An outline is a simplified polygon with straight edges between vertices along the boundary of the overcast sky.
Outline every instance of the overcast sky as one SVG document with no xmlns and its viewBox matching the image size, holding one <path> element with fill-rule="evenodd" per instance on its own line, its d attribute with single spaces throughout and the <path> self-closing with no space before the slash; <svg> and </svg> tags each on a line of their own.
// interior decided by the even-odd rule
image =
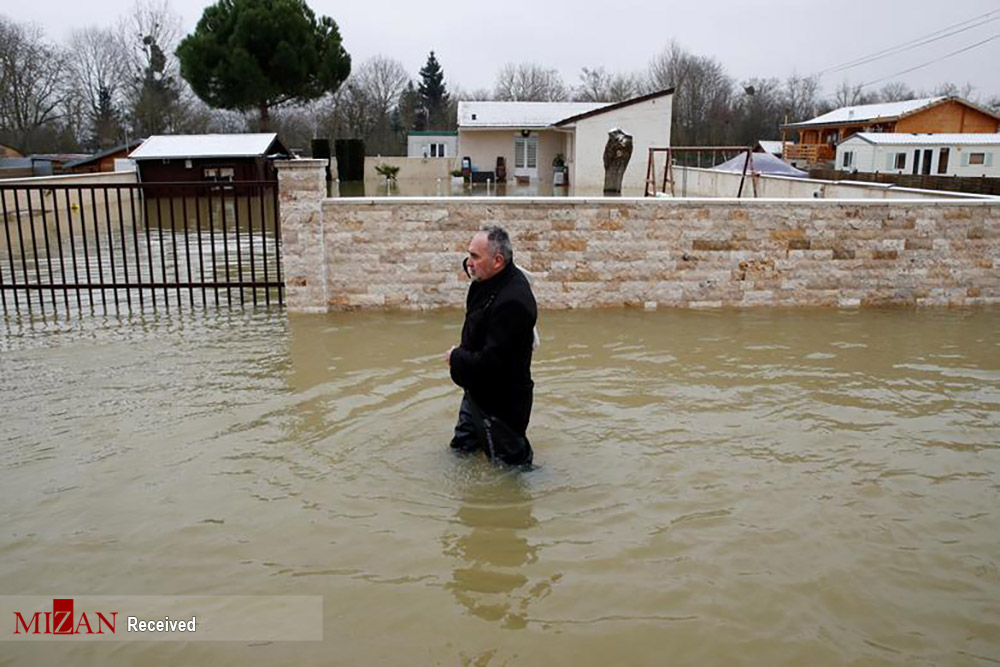
<svg viewBox="0 0 1000 667">
<path fill-rule="evenodd" d="M 516 0 L 421 2 L 394 0 L 309 0 L 314 11 L 336 19 L 346 47 L 356 64 L 378 53 L 400 60 L 415 78 L 429 51 L 435 49 L 449 83 L 468 89 L 491 88 L 497 69 L 506 62 L 534 61 L 558 69 L 569 86 L 578 84 L 580 68 L 602 66 L 611 71 L 640 71 L 673 38 L 692 53 L 715 57 L 738 80 L 750 77 L 785 77 L 795 71 L 806 76 L 935 32 L 995 10 L 987 22 L 951 36 L 846 71 L 826 74 L 820 79 L 827 95 L 846 78 L 853 84 L 870 82 L 931 61 L 997 35 L 996 39 L 923 68 L 892 78 L 918 89 L 931 88 L 942 82 L 972 83 L 982 96 L 1000 95 L 1000 0 L 882 0 L 842 0 L 826 3 L 797 0 L 717 0 L 678 2 L 671 0 L 578 0 L 563 2 Z M 20 1 L 0 10 L 11 19 L 39 23 L 53 41 L 65 41 L 72 29 L 89 25 L 111 25 L 132 6 L 132 0 L 100 0 L 93 4 L 76 0 Z M 170 0 L 171 7 L 181 16 L 184 32 L 191 32 L 207 4 L 206 0 Z"/>
</svg>

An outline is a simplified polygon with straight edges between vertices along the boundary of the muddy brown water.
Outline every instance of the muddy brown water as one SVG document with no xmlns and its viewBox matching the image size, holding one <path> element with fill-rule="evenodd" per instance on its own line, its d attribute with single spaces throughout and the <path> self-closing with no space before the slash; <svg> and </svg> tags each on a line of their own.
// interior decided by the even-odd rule
<svg viewBox="0 0 1000 667">
<path fill-rule="evenodd" d="M 446 447 L 460 396 L 449 380 L 440 354 L 459 337 L 460 312 L 302 316 L 271 312 L 196 311 L 50 321 L 0 320 L 0 591 L 5 595 L 320 594 L 324 599 L 324 641 L 284 643 L 0 643 L 0 664 L 108 664 L 663 665 L 982 665 L 1000 663 L 1000 310 L 773 310 L 543 312 L 542 344 L 533 365 L 537 393 L 530 432 L 538 468 L 521 474 L 450 455 Z"/>
</svg>

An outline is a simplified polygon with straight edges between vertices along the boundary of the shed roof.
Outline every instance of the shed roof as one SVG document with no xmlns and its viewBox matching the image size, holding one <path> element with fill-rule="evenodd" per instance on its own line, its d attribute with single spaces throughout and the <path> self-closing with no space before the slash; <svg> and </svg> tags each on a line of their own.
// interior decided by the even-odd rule
<svg viewBox="0 0 1000 667">
<path fill-rule="evenodd" d="M 786 124 L 782 126 L 791 129 L 822 125 L 860 123 L 880 120 L 885 121 L 890 121 L 940 103 L 951 98 L 940 96 L 895 102 L 849 106 L 839 108 L 807 121 Z"/>
<path fill-rule="evenodd" d="M 840 143 L 842 144 L 855 138 L 874 145 L 1000 145 L 1000 133 L 880 133 L 861 132 L 852 135 Z"/>
<path fill-rule="evenodd" d="M 145 140 L 140 147 L 128 156 L 134 160 L 231 157 L 255 157 L 267 155 L 277 142 L 275 149 L 283 154 L 287 152 L 277 139 L 276 133 L 258 133 L 254 134 L 213 134 L 191 135 L 154 135 Z"/>
<path fill-rule="evenodd" d="M 534 102 L 460 101 L 458 107 L 458 125 L 462 128 L 491 128 L 498 127 L 505 128 L 534 127 L 538 128 L 549 127 L 566 118 L 609 106 L 609 103 L 571 102 Z"/>
<path fill-rule="evenodd" d="M 119 145 L 80 159 L 65 163 L 63 166 L 66 168 L 74 168 L 97 162 L 106 157 L 122 151 L 128 151 L 140 145 L 142 141 L 135 141 L 131 143 Z"/>
</svg>

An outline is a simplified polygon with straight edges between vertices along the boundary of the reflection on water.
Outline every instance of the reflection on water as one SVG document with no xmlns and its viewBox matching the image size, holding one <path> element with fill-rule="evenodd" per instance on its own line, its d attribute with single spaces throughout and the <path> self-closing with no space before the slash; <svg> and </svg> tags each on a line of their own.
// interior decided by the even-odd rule
<svg viewBox="0 0 1000 667">
<path fill-rule="evenodd" d="M 525 184 L 519 184 L 513 181 L 505 183 L 472 183 L 453 184 L 450 179 L 441 179 L 417 181 L 400 180 L 394 183 L 388 183 L 383 179 L 367 179 L 363 181 L 332 181 L 328 183 L 328 197 L 384 197 L 413 196 L 430 197 L 449 196 L 472 197 L 492 196 L 543 197 L 562 197 L 573 196 L 606 197 L 601 189 L 583 189 L 572 186 L 553 186 L 551 182 L 535 180 Z M 643 187 L 625 187 L 621 196 L 636 197 L 643 197 Z"/>
<path fill-rule="evenodd" d="M 456 558 L 452 579 L 446 586 L 458 602 L 472 614 L 485 620 L 497 622 L 503 627 L 515 630 L 526 626 L 529 606 L 533 599 L 545 596 L 559 576 L 533 584 L 524 573 L 525 567 L 538 559 L 538 547 L 530 543 L 526 533 L 538 523 L 532 515 L 532 498 L 522 473 L 515 471 L 497 472 L 481 459 L 479 475 L 459 489 L 461 504 L 456 513 L 460 531 L 447 533 L 443 540 L 445 555 Z"/>
<path fill-rule="evenodd" d="M 457 458 L 447 447 L 461 393 L 450 383 L 440 353 L 460 337 L 461 312 L 302 316 L 270 311 L 175 311 L 117 317 L 3 321 L 0 339 L 0 589 L 7 594 L 321 594 L 324 598 L 324 642 L 262 645 L 148 642 L 96 647 L 81 643 L 3 644 L 0 658 L 10 663 L 193 664 L 708 664 L 991 664 L 1000 654 L 1000 558 L 997 551 L 1000 454 L 1000 310 L 773 310 L 543 312 L 543 340 L 534 362 L 536 392 L 531 434 L 538 467 L 527 474 L 494 469 L 480 458 Z"/>
</svg>

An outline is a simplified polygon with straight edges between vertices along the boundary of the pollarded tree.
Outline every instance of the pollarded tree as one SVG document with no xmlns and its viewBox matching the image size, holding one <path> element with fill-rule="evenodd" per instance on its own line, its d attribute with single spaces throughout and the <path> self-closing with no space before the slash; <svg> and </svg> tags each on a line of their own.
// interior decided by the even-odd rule
<svg viewBox="0 0 1000 667">
<path fill-rule="evenodd" d="M 334 20 L 325 16 L 318 18 L 303 0 L 221 0 L 206 9 L 194 32 L 183 40 L 177 50 L 182 75 L 200 98 L 212 107 L 245 111 L 258 110 L 261 130 L 267 129 L 269 109 L 289 102 L 304 103 L 336 90 L 350 73 L 350 58 L 342 45 L 338 28 Z"/>
</svg>

